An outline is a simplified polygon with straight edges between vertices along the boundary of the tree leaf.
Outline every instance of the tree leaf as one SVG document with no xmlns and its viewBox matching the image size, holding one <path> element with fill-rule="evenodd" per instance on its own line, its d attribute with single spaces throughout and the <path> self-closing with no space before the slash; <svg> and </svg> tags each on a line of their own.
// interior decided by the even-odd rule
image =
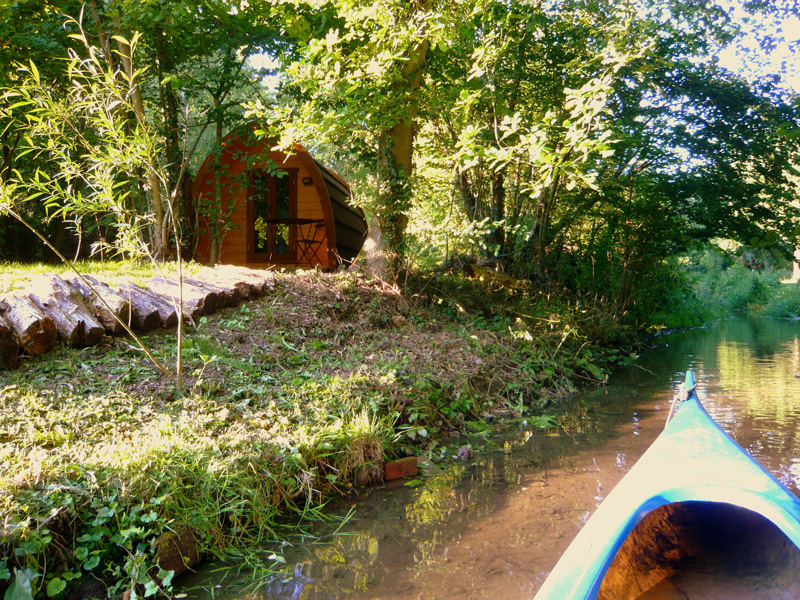
<svg viewBox="0 0 800 600">
<path fill-rule="evenodd" d="M 144 596 L 149 597 L 154 595 L 158 592 L 159 588 L 158 584 L 151 580 L 145 583 L 145 592 Z"/>
</svg>

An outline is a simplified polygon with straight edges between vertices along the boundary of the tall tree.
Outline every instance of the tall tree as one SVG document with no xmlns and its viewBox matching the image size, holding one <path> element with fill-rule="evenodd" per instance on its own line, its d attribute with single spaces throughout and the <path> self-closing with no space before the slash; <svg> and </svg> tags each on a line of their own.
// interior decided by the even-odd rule
<svg viewBox="0 0 800 600">
<path fill-rule="evenodd" d="M 568 1 L 555 8 L 538 3 L 485 0 L 471 10 L 453 17 L 457 42 L 443 52 L 433 51 L 432 60 L 439 85 L 431 88 L 429 119 L 440 124 L 432 128 L 443 135 L 432 138 L 434 142 L 451 147 L 455 186 L 471 219 L 491 222 L 490 238 L 497 256 L 509 260 L 504 227 L 516 229 L 527 212 L 529 224 L 527 235 L 541 271 L 548 247 L 556 236 L 552 220 L 564 190 L 582 183 L 591 185 L 591 155 L 608 150 L 608 136 L 603 118 L 608 94 L 622 66 L 646 45 L 644 39 L 631 39 L 625 26 L 630 12 L 613 6 Z M 442 92 L 449 98 L 453 112 L 440 111 Z M 510 190 L 514 199 L 511 212 L 507 212 L 506 195 Z M 528 199 L 527 208 L 520 203 L 521 196 Z"/>
<path fill-rule="evenodd" d="M 293 113 L 293 123 L 314 133 L 308 136 L 317 141 L 350 147 L 358 157 L 370 165 L 376 201 L 372 204 L 397 267 L 405 251 L 405 235 L 412 192 L 410 181 L 413 165 L 414 139 L 429 47 L 436 21 L 431 0 L 378 0 L 368 3 L 352 0 L 338 0 L 325 4 L 323 13 L 304 12 L 305 4 L 297 3 L 298 12 L 288 30 L 299 39 L 297 54 L 286 63 L 286 91 L 300 105 Z"/>
</svg>

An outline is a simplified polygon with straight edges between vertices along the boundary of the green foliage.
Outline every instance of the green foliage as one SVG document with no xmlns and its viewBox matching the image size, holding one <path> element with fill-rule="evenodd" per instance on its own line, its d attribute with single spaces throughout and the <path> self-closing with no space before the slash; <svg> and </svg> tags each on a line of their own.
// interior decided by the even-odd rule
<svg viewBox="0 0 800 600">
<path fill-rule="evenodd" d="M 15 569 L 13 581 L 7 590 L 3 600 L 33 600 L 35 591 L 35 581 L 41 576 L 27 567 L 26 569 Z"/>
<path fill-rule="evenodd" d="M 736 311 L 751 311 L 758 312 L 779 286 L 779 275 L 772 269 L 747 268 L 744 263 L 749 262 L 746 251 L 739 250 L 739 256 L 723 253 L 713 247 L 702 252 L 696 259 L 695 292 L 698 300 L 709 307 L 712 312 L 719 317 L 724 316 Z"/>
<path fill-rule="evenodd" d="M 769 317 L 787 319 L 800 319 L 800 287 L 797 283 L 774 286 L 770 289 L 766 299 L 762 304 L 759 314 Z"/>
<path fill-rule="evenodd" d="M 148 230 L 153 224 L 145 207 L 137 204 L 135 191 L 141 174 L 152 171 L 154 159 L 162 150 L 151 125 L 142 119 L 130 119 L 135 113 L 131 91 L 139 85 L 137 76 L 125 81 L 115 72 L 101 63 L 96 49 L 90 46 L 83 32 L 73 35 L 85 44 L 86 59 L 74 54 L 65 64 L 65 73 L 72 85 L 64 96 L 53 91 L 49 81 L 43 80 L 35 64 L 19 65 L 20 81 L 14 88 L 3 90 L 0 119 L 11 121 L 22 136 L 18 158 L 27 155 L 47 163 L 47 168 L 38 168 L 32 173 L 17 171 L 5 184 L 10 191 L 9 205 L 17 205 L 12 196 L 20 196 L 26 202 L 43 204 L 50 218 L 74 222 L 77 226 L 90 218 L 113 215 L 116 232 L 112 237 L 116 249 L 123 257 L 136 258 L 149 254 Z M 137 36 L 128 43 L 133 54 L 139 36 Z"/>
<path fill-rule="evenodd" d="M 180 221 L 185 248 L 193 248 L 191 237 L 198 228 L 186 179 L 198 152 L 219 144 L 224 128 L 241 123 L 243 116 L 242 100 L 270 96 L 256 84 L 262 72 L 250 68 L 246 59 L 261 50 L 276 50 L 285 45 L 279 33 L 285 11 L 269 3 L 237 6 L 235 11 L 217 1 L 156 3 L 151 2 L 79 3 L 58 0 L 15 3 L 0 8 L 1 13 L 15 15 L 2 21 L 16 26 L 0 33 L 4 43 L 0 51 L 0 89 L 11 90 L 25 85 L 25 68 L 34 64 L 44 88 L 34 95 L 63 108 L 55 123 L 71 118 L 76 163 L 86 156 L 85 140 L 95 144 L 96 153 L 111 156 L 135 153 L 136 145 L 113 135 L 117 122 L 146 124 L 160 156 L 150 158 L 148 167 L 95 176 L 94 180 L 145 180 L 145 184 L 116 188 L 117 206 L 144 215 L 152 211 L 150 232 L 144 237 L 154 254 L 164 256 L 170 235 L 170 220 Z M 90 243 L 113 242 L 124 218 L 113 211 L 91 219 L 67 219 L 29 203 L 25 213 L 40 230 L 46 220 L 56 223 L 48 233 L 58 238 L 57 246 L 72 244 L 71 251 L 85 255 Z M 6 183 L 14 167 L 30 180 L 37 171 L 54 177 L 54 157 L 27 152 L 26 125 L 18 126 L 28 108 L 18 104 L 14 115 L 0 116 L 0 181 Z M 103 95 L 109 86 L 103 75 L 119 88 L 127 86 L 126 95 L 105 102 L 111 130 L 99 129 L 97 113 L 86 119 L 85 105 L 95 92 Z M 80 174 L 92 179 L 89 164 L 85 169 L 64 173 L 64 186 L 83 204 L 101 191 L 82 182 Z M 9 228 L 11 234 L 0 241 L 0 257 L 22 258 L 24 251 L 3 242 L 24 236 L 15 225 L 0 218 L 0 229 Z M 80 55 L 83 67 L 92 67 L 98 80 L 91 91 L 84 84 L 82 73 L 69 70 L 70 61 Z M 138 72 L 131 63 L 133 42 L 137 47 Z M 64 223 L 75 229 L 75 236 L 64 236 Z M 207 131 L 211 124 L 219 125 L 214 135 Z M 154 168 L 164 177 L 155 178 Z M 54 147 L 64 146 L 62 138 Z"/>
<path fill-rule="evenodd" d="M 558 9 L 487 1 L 458 15 L 460 24 L 445 26 L 450 44 L 434 48 L 431 59 L 430 107 L 418 137 L 420 179 L 411 228 L 425 248 L 413 257 L 421 264 L 449 258 L 454 251 L 493 259 L 518 276 L 550 279 L 613 304 L 618 315 L 628 314 L 644 322 L 658 303 L 651 290 L 679 290 L 685 286 L 661 283 L 675 268 L 669 261 L 684 252 L 695 241 L 724 233 L 753 245 L 754 236 L 766 244 L 792 239 L 797 224 L 796 183 L 790 178 L 797 160 L 797 147 L 785 144 L 779 134 L 780 124 L 797 119 L 797 111 L 776 86 L 764 81 L 751 85 L 716 68 L 708 58 L 717 44 L 731 43 L 737 33 L 734 24 L 718 7 L 702 9 L 684 4 L 670 5 L 671 19 L 663 19 L 663 7 L 641 6 L 634 15 L 626 6 L 567 4 Z M 464 237 L 464 220 L 474 226 L 473 235 Z M 448 195 L 439 191 L 444 181 L 451 182 Z M 443 104 L 456 106 L 454 111 L 440 111 Z M 703 36 L 686 35 L 702 29 Z"/>
<path fill-rule="evenodd" d="M 195 206 L 181 182 L 192 165 L 192 148 L 221 148 L 223 132 L 243 120 L 240 98 L 257 95 L 252 110 L 283 145 L 300 138 L 334 159 L 382 224 L 391 248 L 426 268 L 469 255 L 494 259 L 495 277 L 409 276 L 409 302 L 372 292 L 350 279 L 307 278 L 316 300 L 296 307 L 296 295 L 204 321 L 184 347 L 153 341 L 158 359 L 187 360 L 192 393 L 181 399 L 123 344 L 100 356 L 90 350 L 39 363 L 2 392 L 1 438 L 25 450 L 2 455 L 2 516 L 15 515 L 0 570 L 14 597 L 64 597 L 79 578 L 111 572 L 119 593 L 134 588 L 148 596 L 170 585 L 169 575 L 154 570 L 154 540 L 170 528 L 188 527 L 211 552 L 237 552 L 275 538 L 278 514 L 312 509 L 331 489 L 371 479 L 383 455 L 434 447 L 442 434 L 498 414 L 537 409 L 574 391 L 574 381 L 599 382 L 612 366 L 636 360 L 632 349 L 641 328 L 688 327 L 738 309 L 793 318 L 798 312 L 796 288 L 779 285 L 769 248 L 797 239 L 796 131 L 798 110 L 769 80 L 750 85 L 709 61 L 715 45 L 733 41 L 737 29 L 721 7 L 689 3 L 626 5 L 611 2 L 546 4 L 494 0 L 460 3 L 337 0 L 313 6 L 300 0 L 280 3 L 157 2 L 88 3 L 83 24 L 57 15 L 72 3 L 24 2 L 13 5 L 27 18 L 19 25 L 4 5 L 0 17 L 0 203 L 56 236 L 64 224 L 131 259 L 142 254 L 164 257 L 171 233 L 178 248 L 197 216 L 205 217 L 217 243 L 225 236 L 234 206 L 223 207 L 217 194 Z M 278 95 L 262 90 L 244 61 L 260 48 L 280 57 L 284 68 Z M 706 252 L 681 265 L 678 260 L 695 242 L 723 234 L 749 244 L 739 255 Z M 0 258 L 24 241 L 7 218 L 0 218 Z M 55 546 L 74 549 L 73 564 L 54 567 Z M 129 64 L 138 45 L 141 70 Z M 61 384 L 73 380 L 81 379 L 80 392 Z"/>
<path fill-rule="evenodd" d="M 740 312 L 745 312 L 778 318 L 797 318 L 800 313 L 800 308 L 796 284 L 780 282 L 786 271 L 786 259 L 772 248 L 740 246 L 727 241 L 703 246 L 674 265 L 673 279 L 682 283 L 671 296 L 659 290 L 657 295 L 662 299 L 659 309 L 648 322 L 652 330 L 693 327 Z"/>
</svg>

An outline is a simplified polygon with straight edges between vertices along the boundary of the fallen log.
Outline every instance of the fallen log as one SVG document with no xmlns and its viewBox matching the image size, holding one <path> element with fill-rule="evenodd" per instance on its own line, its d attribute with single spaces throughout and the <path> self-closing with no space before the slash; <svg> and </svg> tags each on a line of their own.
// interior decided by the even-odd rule
<svg viewBox="0 0 800 600">
<path fill-rule="evenodd" d="M 19 365 L 20 344 L 16 334 L 10 323 L 3 317 L 4 309 L 4 303 L 0 300 L 0 370 L 15 368 Z"/>
<path fill-rule="evenodd" d="M 80 293 L 85 303 L 92 309 L 98 320 L 109 334 L 121 334 L 125 329 L 120 321 L 130 325 L 131 309 L 130 302 L 111 288 L 106 284 L 88 275 L 84 275 L 85 281 L 76 275 L 64 277 L 68 284 Z"/>
<path fill-rule="evenodd" d="M 55 274 L 41 274 L 32 279 L 29 286 L 29 296 L 39 308 L 54 321 L 60 338 L 67 344 L 73 347 L 80 348 L 98 344 L 105 333 L 105 329 L 98 321 L 91 310 L 86 306 L 80 293 Z"/>
<path fill-rule="evenodd" d="M 38 355 L 48 352 L 55 346 L 58 336 L 54 321 L 35 305 L 28 296 L 20 292 L 8 295 L 3 298 L 5 308 L 4 317 L 15 333 L 22 350 L 29 355 Z"/>
<path fill-rule="evenodd" d="M 131 323 L 136 331 L 147 332 L 160 327 L 165 328 L 176 327 L 178 320 L 177 311 L 171 302 L 165 300 L 150 291 L 131 283 L 119 285 L 116 291 L 131 304 Z"/>
<path fill-rule="evenodd" d="M 219 303 L 219 295 L 215 292 L 211 291 L 204 287 L 194 285 L 184 279 L 182 293 L 180 284 L 175 280 L 166 280 L 161 277 L 152 277 L 148 284 L 148 289 L 157 295 L 169 301 L 176 301 L 182 297 L 182 305 L 184 317 L 196 325 L 199 317 L 213 313 Z"/>
</svg>

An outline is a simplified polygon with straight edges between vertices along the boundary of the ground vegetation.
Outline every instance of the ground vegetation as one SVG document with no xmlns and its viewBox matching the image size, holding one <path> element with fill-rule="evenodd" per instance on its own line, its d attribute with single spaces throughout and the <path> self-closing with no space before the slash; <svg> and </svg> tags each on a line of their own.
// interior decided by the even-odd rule
<svg viewBox="0 0 800 600">
<path fill-rule="evenodd" d="M 183 391 L 162 376 L 127 338 L 108 338 L 99 347 L 67 349 L 25 361 L 17 371 L 0 373 L 2 494 L 0 582 L 16 598 L 135 593 L 146 596 L 169 591 L 173 575 L 158 566 L 158 549 L 168 535 L 191 535 L 203 556 L 233 558 L 262 569 L 280 568 L 278 546 L 291 524 L 321 517 L 320 508 L 331 495 L 381 481 L 384 460 L 410 455 L 427 455 L 437 460 L 454 460 L 460 446 L 482 447 L 495 419 L 535 413 L 571 395 L 581 382 L 597 385 L 612 365 L 633 360 L 629 329 L 608 327 L 601 308 L 576 304 L 556 289 L 547 294 L 459 273 L 410 280 L 405 295 L 379 280 L 350 273 L 276 274 L 272 294 L 206 318 L 184 337 L 186 383 Z M 174 335 L 169 331 L 146 338 L 151 351 L 163 361 L 174 360 Z M 108 269 L 97 275 L 109 280 L 129 277 L 128 269 Z M 5 276 L 4 288 L 24 284 L 23 266 L 14 278 Z M 492 303 L 477 302 L 479 295 L 491 295 Z M 270 548 L 271 561 L 256 553 Z M 140 267 L 141 279 L 152 274 Z"/>
</svg>

